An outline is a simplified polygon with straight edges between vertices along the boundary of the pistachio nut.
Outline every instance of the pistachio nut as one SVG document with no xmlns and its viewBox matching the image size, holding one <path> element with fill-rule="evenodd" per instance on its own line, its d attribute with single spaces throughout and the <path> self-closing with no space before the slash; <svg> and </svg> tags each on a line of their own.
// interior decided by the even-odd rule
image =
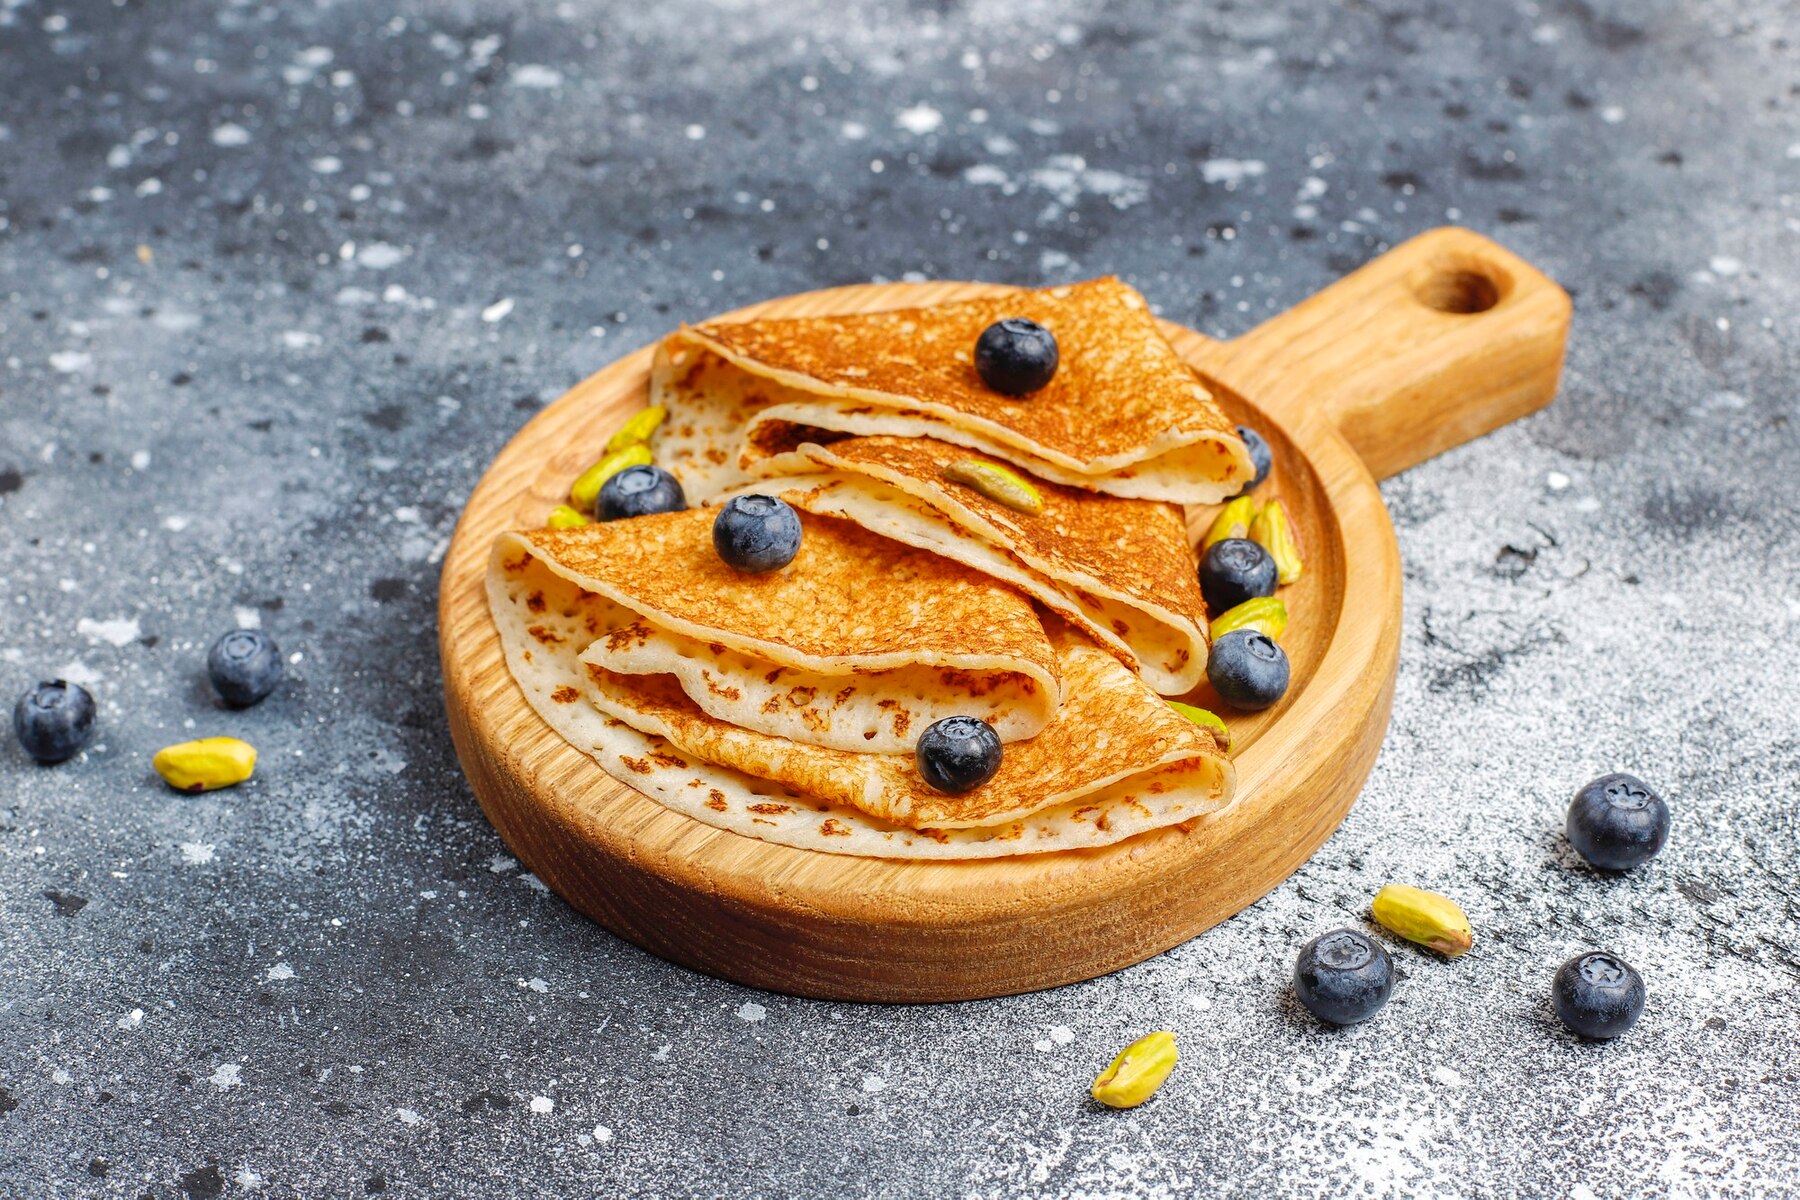
<svg viewBox="0 0 1800 1200">
<path fill-rule="evenodd" d="M 1379 891 L 1372 904 L 1373 917 L 1383 927 L 1408 940 L 1426 946 L 1452 958 L 1459 956 L 1472 948 L 1473 937 L 1469 922 L 1460 907 L 1444 896 L 1409 886 L 1389 883 Z"/>
<path fill-rule="evenodd" d="M 1249 529 L 1258 512 L 1258 503 L 1250 496 L 1241 496 L 1227 503 L 1217 515 L 1203 538 L 1200 550 L 1202 555 L 1217 542 L 1232 538 L 1244 538 L 1249 536 Z"/>
<path fill-rule="evenodd" d="M 639 411 L 626 421 L 608 440 L 605 448 L 609 453 L 619 451 L 634 445 L 647 442 L 666 416 L 667 410 L 661 406 L 649 406 Z"/>
<path fill-rule="evenodd" d="M 1252 598 L 1226 611 L 1212 621 L 1210 627 L 1210 637 L 1213 642 L 1236 629 L 1251 628 L 1272 639 L 1278 641 L 1288 625 L 1288 615 L 1284 603 L 1278 598 L 1271 596 Z"/>
<path fill-rule="evenodd" d="M 1298 545 L 1287 513 L 1279 500 L 1272 500 L 1263 506 L 1250 525 L 1249 536 L 1268 551 L 1276 563 L 1279 583 L 1288 584 L 1297 581 L 1302 575 L 1302 562 Z"/>
<path fill-rule="evenodd" d="M 1176 701 L 1167 701 L 1170 707 L 1190 721 L 1211 731 L 1216 735 L 1222 750 L 1229 751 L 1231 742 L 1230 732 L 1224 721 L 1211 711 L 1195 706 Z"/>
<path fill-rule="evenodd" d="M 589 524 L 589 519 L 579 511 L 567 505 L 557 505 L 546 518 L 545 527 L 549 529 L 562 529 L 573 528 Z"/>
<path fill-rule="evenodd" d="M 577 478 L 570 490 L 570 505 L 581 513 L 594 513 L 600 489 L 611 476 L 628 467 L 651 464 L 651 453 L 647 445 L 640 442 L 607 454 Z"/>
<path fill-rule="evenodd" d="M 172 745 L 157 752 L 153 759 L 153 767 L 170 786 L 188 792 L 200 792 L 233 786 L 251 777 L 256 759 L 256 750 L 247 743 L 231 737 L 210 737 Z"/>
<path fill-rule="evenodd" d="M 1093 1082 L 1090 1092 L 1094 1099 L 1111 1108 L 1119 1109 L 1136 1107 L 1150 1098 L 1166 1080 L 1177 1064 L 1178 1054 L 1173 1032 L 1157 1031 L 1137 1040 L 1123 1050 Z"/>
<path fill-rule="evenodd" d="M 967 459 L 954 462 L 944 467 L 942 473 L 949 481 L 967 486 L 993 501 L 1020 512 L 1036 515 L 1042 512 L 1043 502 L 1041 492 L 1023 477 L 1003 466 L 979 460 Z"/>
</svg>

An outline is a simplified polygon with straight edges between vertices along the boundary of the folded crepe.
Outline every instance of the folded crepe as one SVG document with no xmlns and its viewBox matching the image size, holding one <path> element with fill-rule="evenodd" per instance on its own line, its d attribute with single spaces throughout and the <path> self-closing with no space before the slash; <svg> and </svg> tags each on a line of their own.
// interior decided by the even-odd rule
<svg viewBox="0 0 1800 1200">
<path fill-rule="evenodd" d="M 1030 603 L 1011 589 L 945 558 L 908 548 L 831 517 L 805 516 L 801 552 L 787 568 L 764 574 L 739 573 L 719 559 L 711 540 L 712 511 L 697 509 L 565 529 L 503 534 L 493 554 L 502 568 L 531 559 L 605 603 L 587 606 L 581 639 L 586 661 L 619 677 L 661 676 L 711 717 L 790 742 L 859 752 L 910 753 L 924 727 L 947 716 L 969 715 L 988 720 L 1005 743 L 1031 737 L 1049 722 L 1062 695 L 1055 654 Z M 522 634 L 542 646 L 556 635 L 540 622 L 527 621 Z M 545 615 L 550 601 L 525 596 L 526 617 Z"/>
<path fill-rule="evenodd" d="M 489 561 L 488 592 L 508 667 L 534 709 L 562 736 L 631 788 L 707 825 L 790 846 L 863 856 L 940 860 L 986 858 L 1100 846 L 1223 808 L 1233 793 L 1235 774 L 1209 732 L 1184 720 L 1108 654 L 1054 621 L 1050 635 L 1065 699 L 1050 724 L 1033 739 L 1007 745 L 1000 773 L 961 798 L 940 795 L 919 780 L 909 754 L 848 753 L 745 728 L 709 713 L 669 675 L 627 675 L 605 667 L 596 634 L 629 610 L 553 568 L 534 535 L 502 537 Z M 846 579 L 838 582 L 854 598 L 859 593 Z"/>
<path fill-rule="evenodd" d="M 1009 583 L 1084 630 L 1163 695 L 1185 695 L 1204 679 L 1208 642 L 1196 562 L 1179 508 L 1160 502 L 1099 495 L 1038 481 L 1042 512 L 1022 513 L 944 475 L 947 467 L 974 459 L 969 450 L 930 438 L 852 437 L 822 445 L 809 443 L 755 464 L 761 480 L 744 486 L 778 495 L 804 511 L 845 518 L 883 536 L 944 555 Z"/>
<path fill-rule="evenodd" d="M 1247 450 L 1193 371 L 1163 336 L 1143 296 L 1114 277 L 1086 283 L 889 312 L 704 324 L 680 329 L 662 343 L 652 372 L 652 402 L 669 410 L 655 446 L 659 461 L 678 476 L 691 499 L 705 500 L 743 480 L 744 469 L 761 459 L 837 434 L 929 436 L 1009 461 L 1046 480 L 1091 491 L 1187 504 L 1212 503 L 1235 494 L 1254 472 Z M 1012 399 L 985 386 L 972 364 L 975 343 L 986 326 L 1006 317 L 1026 317 L 1048 327 L 1058 340 L 1061 364 L 1049 385 L 1026 397 Z"/>
</svg>

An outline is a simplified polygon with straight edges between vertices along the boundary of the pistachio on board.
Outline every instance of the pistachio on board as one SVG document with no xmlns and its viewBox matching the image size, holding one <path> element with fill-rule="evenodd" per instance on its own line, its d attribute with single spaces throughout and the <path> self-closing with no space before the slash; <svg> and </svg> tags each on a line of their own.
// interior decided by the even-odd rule
<svg viewBox="0 0 1800 1200">
<path fill-rule="evenodd" d="M 1272 597 L 1254 597 L 1237 605 L 1216 617 L 1210 624 L 1210 639 L 1215 642 L 1229 632 L 1244 628 L 1253 629 L 1278 642 L 1288 623 L 1288 616 L 1285 605 L 1280 599 Z"/>
<path fill-rule="evenodd" d="M 640 442 L 607 454 L 577 478 L 570 490 L 570 505 L 581 513 L 593 513 L 601 487 L 615 474 L 630 466 L 651 465 L 651 453 L 647 445 Z"/>
<path fill-rule="evenodd" d="M 1215 733 L 1222 750 L 1229 752 L 1231 741 L 1230 732 L 1224 721 L 1209 710 L 1177 701 L 1167 701 L 1170 707 L 1190 721 Z"/>
<path fill-rule="evenodd" d="M 1227 539 L 1248 537 L 1250 527 L 1258 512 L 1259 504 L 1250 496 L 1241 496 L 1227 503 L 1217 515 L 1203 538 L 1199 551 L 1202 555 L 1216 543 Z"/>
<path fill-rule="evenodd" d="M 546 518 L 545 527 L 549 529 L 565 529 L 583 526 L 591 523 L 587 517 L 569 505 L 557 505 Z"/>
<path fill-rule="evenodd" d="M 1263 506 L 1251 523 L 1249 533 L 1251 539 L 1264 547 L 1275 561 L 1279 583 L 1292 584 L 1301 577 L 1303 566 L 1298 545 L 1287 513 L 1279 500 L 1272 500 Z"/>
<path fill-rule="evenodd" d="M 639 411 L 626 421 L 621 426 L 607 441 L 606 450 L 610 453 L 626 449 L 633 445 L 647 442 L 666 416 L 668 410 L 661 406 L 649 406 Z"/>
</svg>

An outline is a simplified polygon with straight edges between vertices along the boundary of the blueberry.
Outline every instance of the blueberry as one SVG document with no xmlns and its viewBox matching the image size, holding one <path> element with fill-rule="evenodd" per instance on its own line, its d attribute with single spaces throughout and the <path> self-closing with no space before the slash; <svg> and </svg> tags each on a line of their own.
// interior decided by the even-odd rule
<svg viewBox="0 0 1800 1200">
<path fill-rule="evenodd" d="M 1239 424 L 1236 428 L 1236 433 L 1245 444 L 1254 467 L 1254 476 L 1240 490 L 1240 495 L 1250 492 L 1264 481 L 1272 468 L 1273 458 L 1272 450 L 1268 443 L 1256 430 Z"/>
<path fill-rule="evenodd" d="M 1339 1026 L 1370 1019 L 1388 1000 L 1394 984 L 1392 964 L 1387 951 L 1360 932 L 1345 927 L 1321 935 L 1303 946 L 1295 965 L 1294 976 L 1295 993 L 1303 1006 L 1317 1018 Z"/>
<path fill-rule="evenodd" d="M 15 733 L 25 752 L 41 764 L 49 765 L 69 759 L 81 750 L 92 737 L 96 715 L 96 706 L 90 693 L 81 686 L 58 680 L 54 682 L 42 682 L 19 698 L 12 713 Z"/>
<path fill-rule="evenodd" d="M 264 699 L 280 682 L 283 676 L 283 667 L 279 649 L 273 639 L 259 630 L 237 629 L 223 635 L 212 644 L 207 657 L 208 672 L 214 688 L 224 702 L 233 707 L 247 707 Z"/>
<path fill-rule="evenodd" d="M 965 793 L 989 781 L 1000 768 L 1003 752 L 999 736 L 986 722 L 972 716 L 953 716 L 934 722 L 920 736 L 915 753 L 917 767 L 925 782 L 937 791 L 954 795 Z"/>
<path fill-rule="evenodd" d="M 679 482 L 668 472 L 655 466 L 639 465 L 626 468 L 611 476 L 601 488 L 596 505 L 596 516 L 603 521 L 684 510 L 688 507 L 685 494 Z"/>
<path fill-rule="evenodd" d="M 975 366 L 984 383 L 993 390 L 1009 396 L 1021 396 L 1041 389 L 1051 381 L 1059 365 L 1059 349 L 1053 334 L 1039 323 L 1023 318 L 1007 318 L 990 325 L 980 335 L 975 350 Z"/>
<path fill-rule="evenodd" d="M 1258 543 L 1247 538 L 1228 538 L 1215 543 L 1205 554 L 1199 570 L 1199 581 L 1208 612 L 1216 616 L 1252 598 L 1272 596 L 1275 592 L 1278 580 L 1277 566 L 1268 551 Z"/>
<path fill-rule="evenodd" d="M 1630 774 L 1614 773 L 1593 780 L 1577 792 L 1569 808 L 1565 828 L 1567 838 L 1581 856 L 1594 867 L 1614 871 L 1629 870 L 1655 857 L 1667 840 L 1671 819 L 1665 802 L 1643 782 Z"/>
<path fill-rule="evenodd" d="M 1646 999 L 1645 986 L 1640 975 L 1616 955 L 1603 951 L 1578 954 L 1562 964 L 1555 977 L 1552 994 L 1553 1006 L 1558 1017 L 1567 1028 L 1584 1037 L 1596 1039 L 1615 1038 L 1630 1029 L 1641 1015 Z"/>
<path fill-rule="evenodd" d="M 782 500 L 764 495 L 742 495 L 729 500 L 720 510 L 713 523 L 713 542 L 719 557 L 728 565 L 742 572 L 763 573 L 783 568 L 794 559 L 801 545 L 802 527 L 796 512 Z"/>
<path fill-rule="evenodd" d="M 1212 644 L 1207 663 L 1208 677 L 1214 688 L 1227 703 L 1240 710 L 1253 711 L 1269 707 L 1282 698 L 1289 684 L 1290 666 L 1284 651 L 1271 639 L 1255 629 L 1239 629 L 1227 633 Z"/>
</svg>

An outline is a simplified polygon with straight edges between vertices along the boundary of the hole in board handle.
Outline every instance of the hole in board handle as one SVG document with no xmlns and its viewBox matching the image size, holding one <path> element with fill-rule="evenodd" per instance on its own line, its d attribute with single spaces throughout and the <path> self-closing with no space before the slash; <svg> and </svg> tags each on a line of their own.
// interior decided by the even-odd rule
<svg viewBox="0 0 1800 1200">
<path fill-rule="evenodd" d="M 1422 304 L 1437 311 L 1454 315 L 1474 315 L 1493 309 L 1504 297 L 1509 281 L 1501 271 L 1483 264 L 1458 264 L 1441 265 L 1425 277 L 1415 289 L 1415 295 Z"/>
</svg>

